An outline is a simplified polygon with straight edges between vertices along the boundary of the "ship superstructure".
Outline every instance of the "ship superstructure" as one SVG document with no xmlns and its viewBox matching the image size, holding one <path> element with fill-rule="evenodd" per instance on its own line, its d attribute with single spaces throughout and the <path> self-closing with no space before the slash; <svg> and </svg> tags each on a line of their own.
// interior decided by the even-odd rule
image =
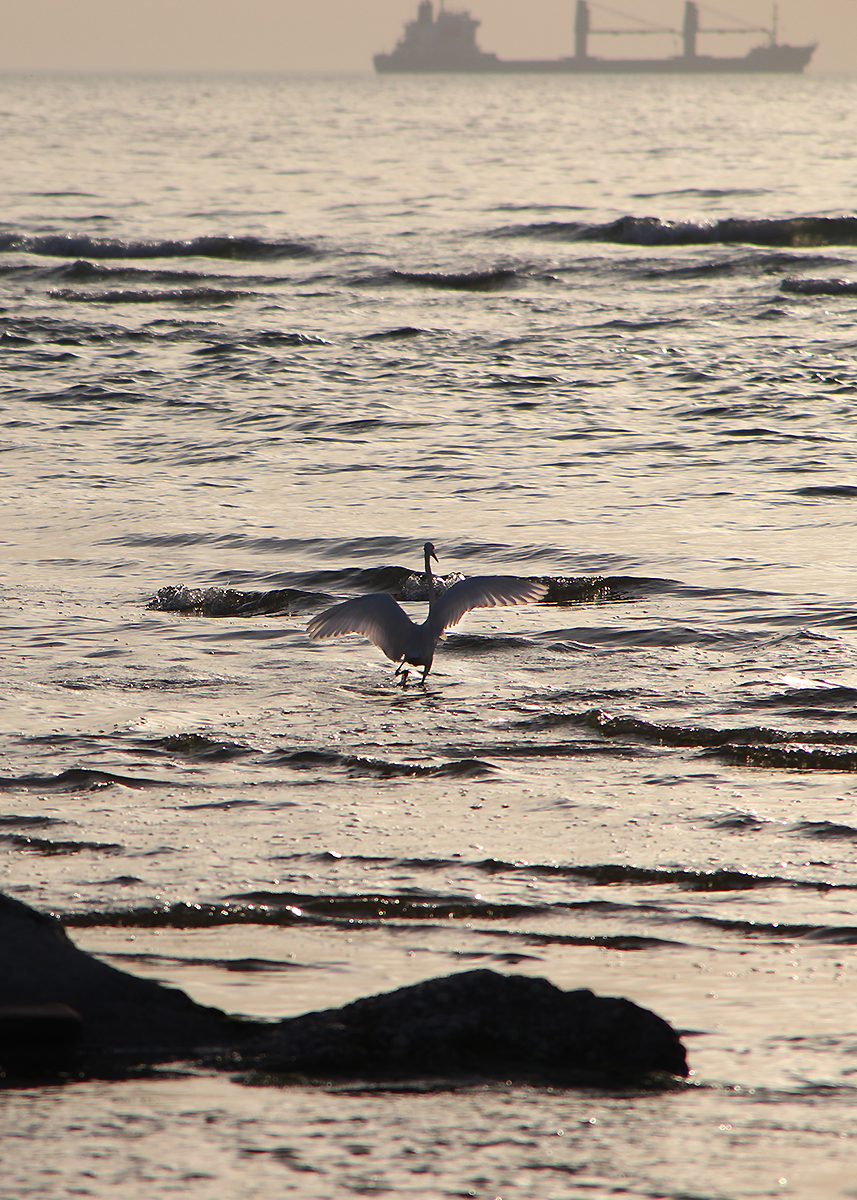
<svg viewBox="0 0 857 1200">
<path fill-rule="evenodd" d="M 577 0 L 574 23 L 574 55 L 550 60 L 504 60 L 479 48 L 475 36 L 480 23 L 466 11 L 449 11 L 442 7 L 436 13 L 432 0 L 420 0 L 416 20 L 406 23 L 404 35 L 391 53 L 374 56 L 375 69 L 380 73 L 712 73 L 766 72 L 771 73 L 799 73 L 807 66 L 816 47 L 778 44 L 776 11 L 770 28 L 706 28 L 700 23 L 699 6 L 694 0 L 686 0 L 681 30 L 652 25 L 640 28 L 605 29 L 592 27 L 590 0 Z M 630 34 L 672 34 L 682 38 L 683 53 L 671 57 L 610 59 L 590 54 L 590 38 L 594 35 L 626 35 Z M 698 53 L 699 34 L 744 34 L 766 33 L 769 43 L 752 48 L 742 57 L 718 57 Z"/>
</svg>

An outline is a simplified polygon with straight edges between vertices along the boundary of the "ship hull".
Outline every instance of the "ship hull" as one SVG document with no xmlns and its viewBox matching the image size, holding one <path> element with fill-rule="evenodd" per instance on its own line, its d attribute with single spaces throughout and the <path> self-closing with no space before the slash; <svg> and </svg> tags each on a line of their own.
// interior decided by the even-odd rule
<svg viewBox="0 0 857 1200">
<path fill-rule="evenodd" d="M 798 74 L 802 72 L 811 59 L 815 46 L 775 46 L 756 48 L 741 58 L 732 58 L 697 55 L 692 57 L 679 56 L 663 59 L 604 59 L 595 57 L 542 60 L 502 60 L 491 54 L 483 53 L 463 61 L 445 60 L 438 58 L 419 60 L 395 53 L 374 55 L 375 71 L 380 74 L 407 73 L 432 74 L 440 73 L 463 74 L 732 74 L 754 73 Z"/>
</svg>

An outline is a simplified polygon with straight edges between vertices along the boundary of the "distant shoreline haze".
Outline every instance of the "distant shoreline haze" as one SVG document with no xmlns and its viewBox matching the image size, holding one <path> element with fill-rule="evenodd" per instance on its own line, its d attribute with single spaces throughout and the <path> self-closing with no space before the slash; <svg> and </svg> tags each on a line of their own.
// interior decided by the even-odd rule
<svg viewBox="0 0 857 1200">
<path fill-rule="evenodd" d="M 294 0 L 151 0 L 145 5 L 127 0 L 0 0 L 0 19 L 4 33 L 0 53 L 0 70 L 195 71 L 371 72 L 373 53 L 392 50 L 406 21 L 414 18 L 417 0 L 317 0 L 311 5 Z M 573 4 L 570 0 L 449 0 L 449 9 L 467 9 L 481 22 L 478 37 L 482 48 L 508 58 L 554 57 L 573 53 Z M 779 41 L 794 44 L 819 43 L 809 70 L 816 73 L 857 70 L 857 4 L 852 0 L 779 0 Z M 591 53 L 607 57 L 667 56 L 678 52 L 678 39 L 667 35 L 644 37 L 593 37 Z M 620 0 L 608 7 L 652 23 L 677 29 L 681 20 L 682 0 Z M 772 6 L 765 0 L 724 0 L 715 7 L 747 26 L 770 26 Z M 764 34 L 725 37 L 701 36 L 700 54 L 738 55 L 764 40 Z M 593 6 L 593 26 L 615 28 L 626 22 Z M 723 26 L 728 23 L 701 5 L 702 24 Z"/>
</svg>

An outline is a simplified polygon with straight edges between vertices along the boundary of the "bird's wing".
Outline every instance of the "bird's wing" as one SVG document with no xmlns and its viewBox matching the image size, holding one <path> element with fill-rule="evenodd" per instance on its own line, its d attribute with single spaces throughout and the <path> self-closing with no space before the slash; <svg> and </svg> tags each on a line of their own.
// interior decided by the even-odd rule
<svg viewBox="0 0 857 1200">
<path fill-rule="evenodd" d="M 312 619 L 307 626 L 308 636 L 318 639 L 353 633 L 360 634 L 372 641 L 390 660 L 399 661 L 403 656 L 405 637 L 413 624 L 393 597 L 386 593 L 377 593 L 354 598 L 334 606 Z"/>
<path fill-rule="evenodd" d="M 546 585 L 536 581 L 510 576 L 482 576 L 461 580 L 444 592 L 432 606 L 429 620 L 433 631 L 439 636 L 447 629 L 457 624 L 465 613 L 476 608 L 517 605 L 536 601 L 542 598 L 547 590 Z"/>
</svg>

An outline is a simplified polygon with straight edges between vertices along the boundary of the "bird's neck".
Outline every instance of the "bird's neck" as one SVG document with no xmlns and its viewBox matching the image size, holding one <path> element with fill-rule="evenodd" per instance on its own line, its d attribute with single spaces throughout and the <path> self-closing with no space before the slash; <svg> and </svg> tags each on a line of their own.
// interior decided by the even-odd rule
<svg viewBox="0 0 857 1200">
<path fill-rule="evenodd" d="M 425 571 L 428 593 L 429 607 L 434 603 L 434 579 L 431 567 L 430 554 L 426 550 L 425 557 Z"/>
</svg>

